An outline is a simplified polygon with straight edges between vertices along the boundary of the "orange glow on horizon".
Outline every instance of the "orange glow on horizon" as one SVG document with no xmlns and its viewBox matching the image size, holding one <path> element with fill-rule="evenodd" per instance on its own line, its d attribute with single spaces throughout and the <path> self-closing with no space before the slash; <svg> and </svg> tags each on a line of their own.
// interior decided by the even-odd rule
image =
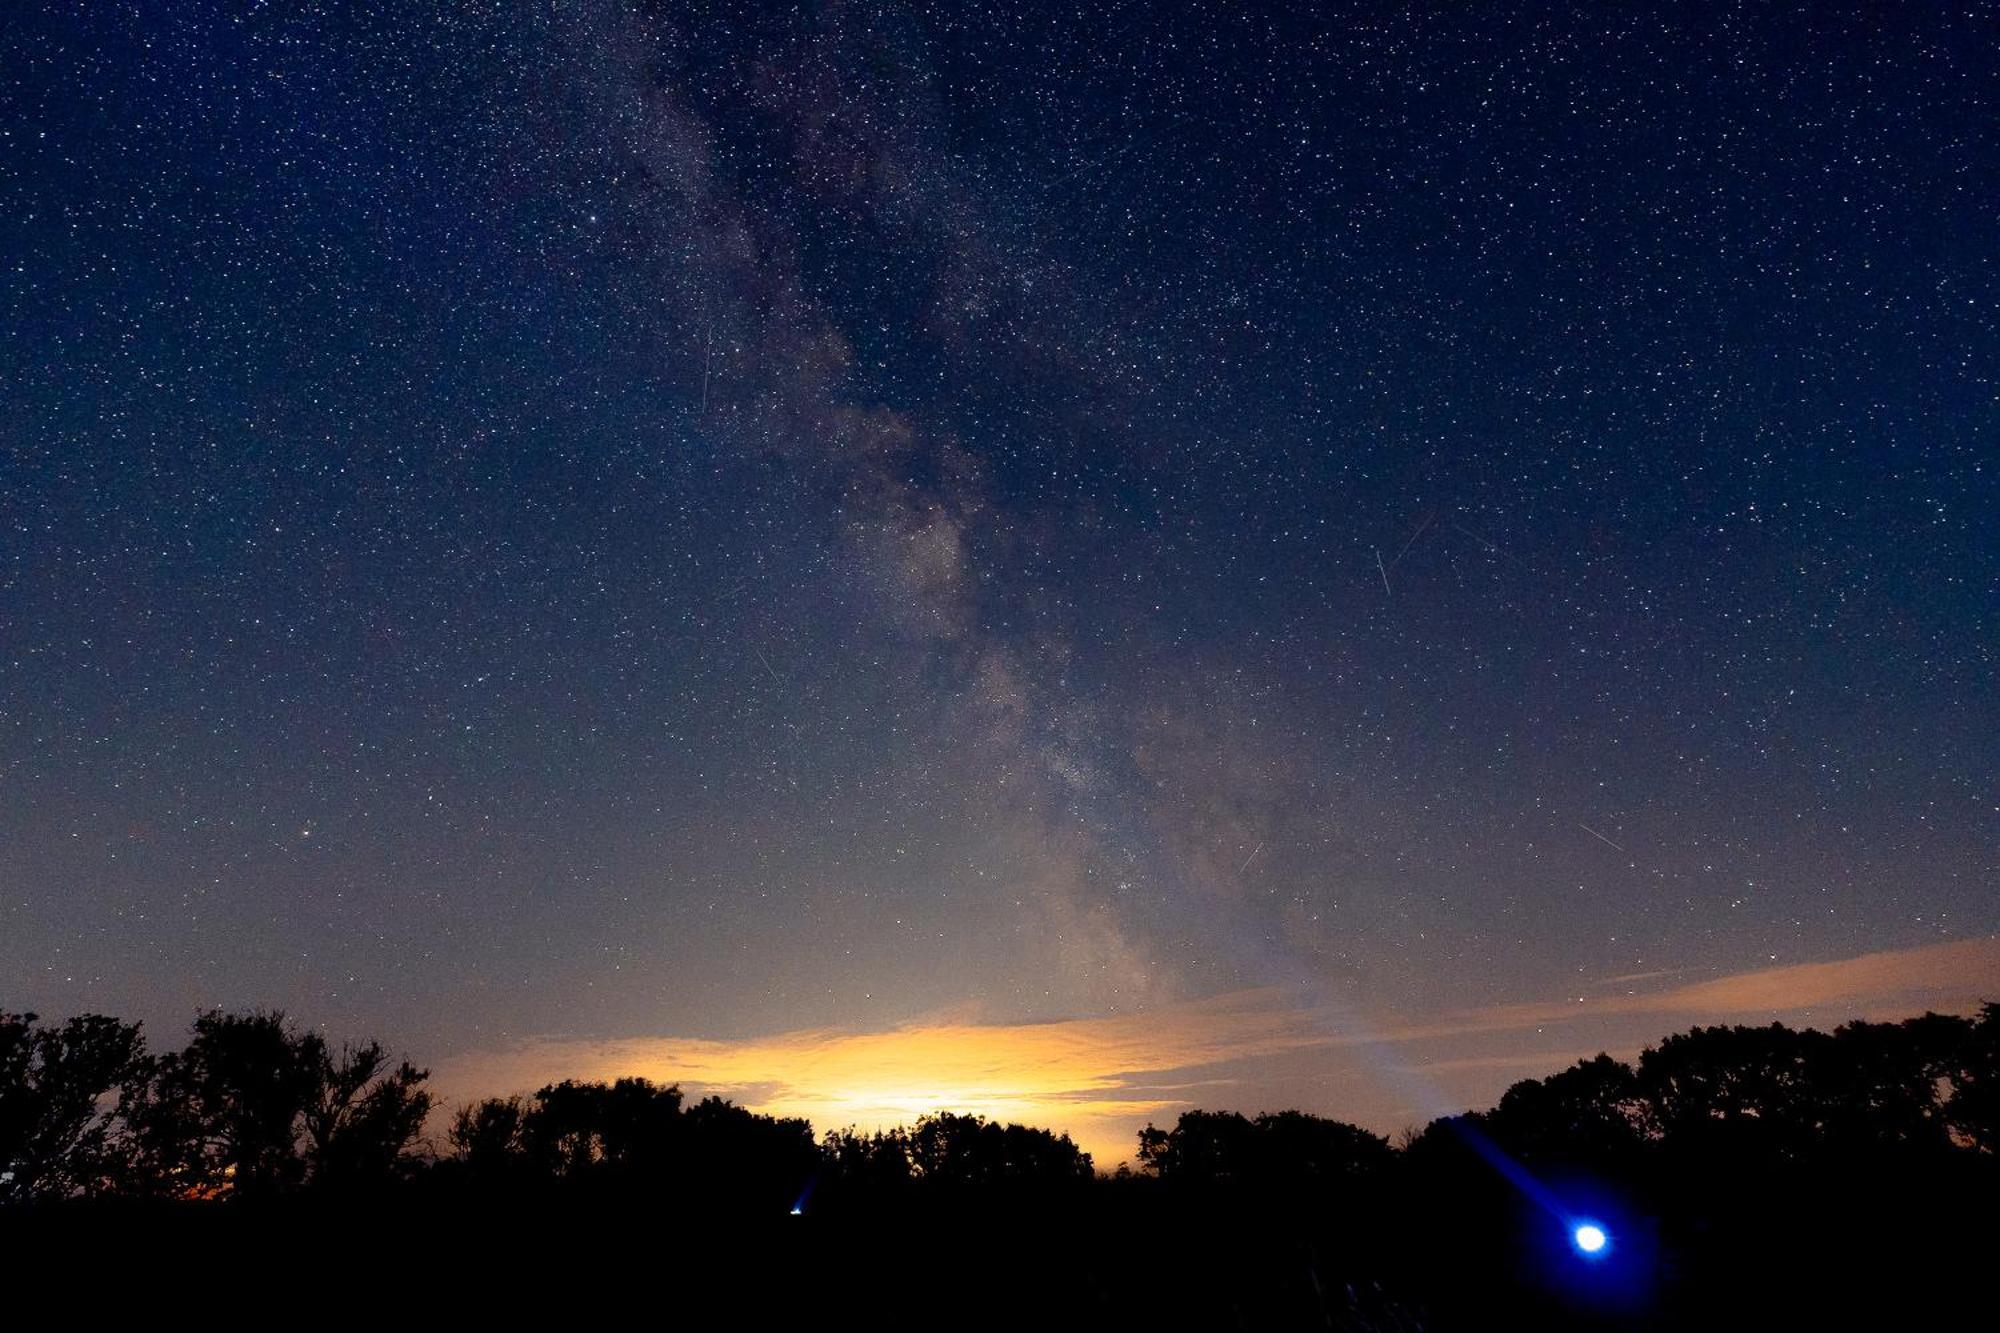
<svg viewBox="0 0 2000 1333">
<path fill-rule="evenodd" d="M 633 1075 L 681 1085 L 694 1098 L 714 1092 L 761 1113 L 808 1119 L 817 1132 L 851 1127 L 866 1131 L 908 1123 L 937 1110 L 969 1113 L 1067 1132 L 1106 1170 L 1132 1157 L 1137 1129 L 1193 1106 L 1275 1109 L 1266 1076 L 1278 1064 L 1309 1064 L 1319 1104 L 1300 1107 L 1389 1128 L 1412 1118 L 1411 1108 L 1384 1104 L 1383 1070 L 1354 1057 L 1363 1043 L 1447 1049 L 1401 1070 L 1469 1071 L 1501 1082 L 1555 1072 L 1569 1059 L 1534 1054 L 1550 1028 L 1571 1036 L 1573 1052 L 1626 1051 L 1690 1023 L 1786 1018 L 1830 1025 L 1855 1017 L 1888 1018 L 1930 1007 L 1964 1012 L 2000 993 L 2000 938 L 1982 938 L 1818 963 L 1794 964 L 1638 992 L 1629 989 L 1560 1001 L 1502 1004 L 1415 1020 L 1368 1024 L 1327 1009 L 1305 1007 L 1280 989 L 1254 990 L 1112 1016 L 1022 1024 L 939 1021 L 868 1033 L 823 1027 L 739 1040 L 703 1038 L 540 1039 L 444 1064 L 434 1082 L 444 1105 L 497 1093 L 525 1092 L 560 1079 L 607 1080 Z M 1373 1117 L 1359 1113 L 1362 1098 L 1372 1098 Z"/>
<path fill-rule="evenodd" d="M 1106 1168 L 1130 1157 L 1136 1128 L 1149 1118 L 1187 1106 L 1186 1088 L 1139 1081 L 1144 1076 L 1278 1054 L 1328 1044 L 1306 1011 L 1285 1007 L 1277 991 L 1253 991 L 1128 1015 L 1032 1024 L 988 1025 L 960 1022 L 907 1026 L 873 1034 L 813 1029 L 742 1041 L 660 1038 L 595 1041 L 538 1041 L 443 1070 L 439 1083 L 446 1090 L 524 1089 L 559 1078 L 604 1079 L 634 1075 L 681 1085 L 697 1095 L 716 1090 L 761 1113 L 808 1118 L 818 1131 L 850 1127 L 865 1131 L 905 1124 L 933 1111 L 947 1110 L 1067 1131 Z"/>
</svg>

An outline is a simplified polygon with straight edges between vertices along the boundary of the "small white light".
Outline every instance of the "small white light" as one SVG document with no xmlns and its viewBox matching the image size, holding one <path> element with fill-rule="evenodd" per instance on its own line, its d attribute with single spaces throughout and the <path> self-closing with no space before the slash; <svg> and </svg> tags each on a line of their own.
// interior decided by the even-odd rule
<svg viewBox="0 0 2000 1333">
<path fill-rule="evenodd" d="M 1578 1250 L 1587 1255 L 1594 1255 L 1603 1251 L 1608 1243 L 1608 1236 L 1602 1227 L 1592 1223 L 1577 1225 L 1573 1232 L 1573 1240 Z"/>
<path fill-rule="evenodd" d="M 803 1210 L 801 1206 L 795 1205 L 790 1210 L 790 1215 L 795 1216 L 802 1215 Z"/>
</svg>

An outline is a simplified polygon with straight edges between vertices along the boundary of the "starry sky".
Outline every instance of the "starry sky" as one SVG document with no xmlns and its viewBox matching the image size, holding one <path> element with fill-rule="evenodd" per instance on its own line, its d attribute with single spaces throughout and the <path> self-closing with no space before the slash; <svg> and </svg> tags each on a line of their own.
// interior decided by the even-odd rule
<svg viewBox="0 0 2000 1333">
<path fill-rule="evenodd" d="M 1731 1014 L 1842 1020 L 2000 994 L 2000 245 L 2000 10 L 1840 3 L 1142 5 L 501 3 L 290 5 L 189 1 L 12 7 L 0 25 L 0 1003 L 143 1018 L 162 1042 L 202 1007 L 265 1005 L 407 1050 L 469 1095 L 571 1071 L 646 1070 L 837 1122 L 958 1104 L 1103 1133 L 1183 1105 L 1302 1106 L 1386 1126 L 1486 1099 L 1514 1078 Z"/>
</svg>

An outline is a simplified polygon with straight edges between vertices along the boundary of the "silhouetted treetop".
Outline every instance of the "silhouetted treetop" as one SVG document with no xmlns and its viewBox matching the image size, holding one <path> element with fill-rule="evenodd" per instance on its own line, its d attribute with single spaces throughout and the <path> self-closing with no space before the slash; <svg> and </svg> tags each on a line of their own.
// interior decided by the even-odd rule
<svg viewBox="0 0 2000 1333">
<path fill-rule="evenodd" d="M 1273 1186 L 1312 1186 L 1322 1188 L 1341 1179 L 1358 1179 L 1386 1168 L 1393 1154 L 1385 1138 L 1347 1123 L 1294 1111 L 1258 1115 L 1254 1120 L 1233 1112 L 1183 1112 L 1172 1131 L 1149 1125 L 1139 1133 L 1138 1157 L 1142 1168 L 1164 1180 Z"/>
<path fill-rule="evenodd" d="M 940 1112 L 921 1118 L 907 1130 L 908 1154 L 912 1176 L 919 1181 L 966 1185 L 1017 1182 L 1049 1182 L 1090 1179 L 1094 1175 L 1091 1156 L 1076 1146 L 1067 1135 L 1016 1124 L 990 1121 L 980 1116 Z"/>
</svg>

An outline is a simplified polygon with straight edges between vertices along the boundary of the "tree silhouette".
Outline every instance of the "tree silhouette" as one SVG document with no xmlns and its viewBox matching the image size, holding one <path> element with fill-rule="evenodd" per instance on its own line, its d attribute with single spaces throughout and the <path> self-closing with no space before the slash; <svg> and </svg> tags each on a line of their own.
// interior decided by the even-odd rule
<svg viewBox="0 0 2000 1333">
<path fill-rule="evenodd" d="M 1385 1170 L 1394 1158 L 1387 1139 L 1345 1122 L 1292 1111 L 1259 1115 L 1253 1120 L 1236 1113 L 1184 1112 L 1171 1132 L 1149 1125 L 1139 1134 L 1138 1157 L 1143 1168 L 1163 1180 L 1323 1190 L 1341 1180 L 1359 1180 Z"/>
<path fill-rule="evenodd" d="M 689 1188 L 725 1202 L 728 1209 L 781 1211 L 796 1204 L 821 1168 L 821 1158 L 809 1121 L 757 1114 L 712 1095 L 691 1108 L 685 1116 L 690 1169 L 686 1173 Z"/>
<path fill-rule="evenodd" d="M 1523 1159 L 1543 1161 L 1630 1160 L 1656 1135 L 1655 1116 L 1634 1069 L 1604 1053 L 1547 1078 L 1525 1080 L 1510 1086 L 1492 1112 L 1482 1118 L 1484 1131 Z"/>
<path fill-rule="evenodd" d="M 1255 1173 L 1256 1131 L 1251 1121 L 1236 1112 L 1185 1111 L 1171 1132 L 1148 1125 L 1139 1134 L 1138 1158 L 1144 1168 L 1163 1178 L 1217 1182 L 1248 1179 Z"/>
<path fill-rule="evenodd" d="M 1263 1160 L 1321 1191 L 1343 1180 L 1355 1180 L 1376 1175 L 1390 1167 L 1394 1157 L 1388 1139 L 1351 1124 L 1294 1110 L 1260 1115 L 1256 1120 Z"/>
<path fill-rule="evenodd" d="M 111 1126 L 101 1107 L 107 1095 L 128 1080 L 145 1061 L 140 1026 L 99 1015 L 78 1016 L 57 1027 L 38 1026 L 36 1015 L 0 1013 L 0 1201 L 68 1196 L 105 1188 L 113 1165 Z"/>
<path fill-rule="evenodd" d="M 386 1051 L 375 1042 L 343 1046 L 336 1053 L 320 1035 L 309 1033 L 297 1040 L 296 1057 L 314 1077 L 310 1094 L 301 1114 L 309 1175 L 316 1184 L 356 1184 L 387 1181 L 405 1164 L 432 1108 L 432 1097 L 422 1086 L 428 1074 L 403 1061 L 391 1069 Z"/>
<path fill-rule="evenodd" d="M 120 1112 L 132 1135 L 132 1165 L 140 1189 L 184 1197 L 257 1196 L 302 1182 L 306 1166 L 297 1141 L 298 1124 L 313 1092 L 313 1073 L 298 1055 L 281 1013 L 234 1015 L 212 1012 L 199 1015 L 188 1047 L 157 1057 L 145 1076 L 128 1086 Z"/>
<path fill-rule="evenodd" d="M 601 1158 L 611 1166 L 632 1170 L 659 1170 L 670 1166 L 681 1149 L 683 1096 L 678 1086 L 660 1087 L 643 1078 L 621 1078 L 599 1093 L 597 1112 Z"/>
<path fill-rule="evenodd" d="M 1093 1173 L 1091 1156 L 1077 1147 L 1066 1134 L 1060 1136 L 1043 1129 L 990 1121 L 981 1116 L 939 1112 L 920 1118 L 907 1132 L 907 1148 L 912 1176 L 922 1182 L 952 1185 L 1073 1181 L 1090 1179 Z"/>
<path fill-rule="evenodd" d="M 543 1173 L 574 1179 L 585 1175 L 601 1158 L 602 1103 L 605 1085 L 565 1081 L 544 1087 L 535 1093 L 523 1127 L 523 1143 L 532 1162 Z"/>
<path fill-rule="evenodd" d="M 900 1127 L 863 1134 L 851 1127 L 843 1130 L 830 1131 L 823 1137 L 822 1152 L 828 1173 L 844 1183 L 870 1190 L 881 1190 L 909 1184 L 914 1178 L 908 1133 Z"/>
<path fill-rule="evenodd" d="M 1992 1077 L 1991 1016 L 1989 1005 L 1978 1021 L 1932 1013 L 1896 1024 L 1851 1022 L 1830 1033 L 1782 1027 L 1699 1028 L 1667 1038 L 1641 1055 L 1637 1080 L 1662 1142 L 1673 1150 L 1788 1161 L 1833 1153 L 1944 1152 L 1963 1141 L 1977 1147 L 1981 1081 Z"/>
<path fill-rule="evenodd" d="M 1837 1028 L 1810 1073 L 1814 1084 L 1816 1125 L 1821 1151 L 1860 1153 L 1889 1149 L 1934 1153 L 1951 1149 L 1953 1137 L 1947 1098 L 1939 1092 L 1962 1076 L 1972 1025 L 1962 1018 L 1929 1014 L 1896 1024 L 1855 1022 Z"/>
<path fill-rule="evenodd" d="M 516 1169 L 527 1161 L 526 1134 L 527 1106 L 520 1097 L 486 1098 L 461 1108 L 455 1113 L 447 1138 L 456 1160 L 483 1174 L 495 1174 Z"/>
<path fill-rule="evenodd" d="M 1950 1076 L 1953 1088 L 1947 1108 L 1947 1120 L 1956 1141 L 1962 1141 L 1990 1154 L 2000 1154 L 2000 1002 L 1983 1004 L 1977 1023 L 1968 1025 L 1958 1062 Z"/>
<path fill-rule="evenodd" d="M 427 1074 L 405 1063 L 392 1070 L 382 1049 L 373 1043 L 333 1051 L 319 1034 L 293 1032 L 280 1012 L 228 1015 L 218 1011 L 198 1016 L 188 1046 L 150 1061 L 126 1080 L 118 1112 L 128 1137 L 122 1164 L 131 1188 L 141 1192 L 195 1198 L 268 1195 L 312 1181 L 329 1185 L 386 1179 L 404 1166 L 432 1103 L 422 1086 Z"/>
<path fill-rule="evenodd" d="M 491 1098 L 460 1109 L 447 1134 L 456 1169 L 478 1180 L 539 1180 L 569 1187 L 616 1192 L 642 1189 L 701 1199 L 707 1207 L 731 1210 L 745 1205 L 771 1212 L 792 1204 L 822 1165 L 809 1122 L 759 1115 L 714 1096 L 688 1108 L 678 1086 L 661 1087 L 641 1078 L 624 1078 L 610 1084 L 568 1080 L 542 1087 L 530 1098 Z"/>
</svg>

